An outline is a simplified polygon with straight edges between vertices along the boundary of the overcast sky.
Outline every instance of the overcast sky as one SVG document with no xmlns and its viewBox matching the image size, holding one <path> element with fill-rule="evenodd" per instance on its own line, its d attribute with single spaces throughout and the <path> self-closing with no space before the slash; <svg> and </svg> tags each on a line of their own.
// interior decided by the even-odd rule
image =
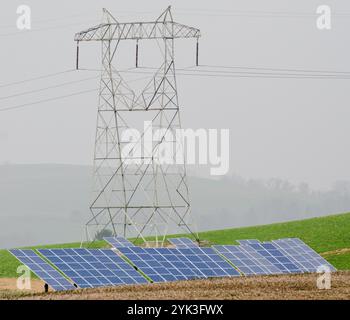
<svg viewBox="0 0 350 320">
<path fill-rule="evenodd" d="M 295 183 L 307 182 L 314 188 L 327 188 L 337 180 L 350 179 L 350 133 L 349 80 L 192 77 L 178 76 L 183 128 L 229 128 L 231 133 L 231 155 L 230 172 L 248 178 L 283 178 Z M 175 20 L 201 29 L 200 63 L 205 65 L 318 70 L 350 71 L 349 52 L 350 4 L 348 0 L 292 0 L 182 1 L 168 1 L 172 6 Z M 119 21 L 154 20 L 169 3 L 165 1 L 68 0 L 52 1 L 38 0 L 24 1 L 2 0 L 0 14 L 1 21 L 0 30 L 1 45 L 0 56 L 0 109 L 60 96 L 98 87 L 98 78 L 53 89 L 4 99 L 8 96 L 59 84 L 94 77 L 94 73 L 80 71 L 11 86 L 3 86 L 6 84 L 74 68 L 75 52 L 74 33 L 92 26 L 100 20 L 102 7 L 107 7 Z M 97 103 L 97 91 L 67 98 L 0 113 L 0 163 L 49 163 L 92 164 Z M 32 11 L 32 31 L 23 32 L 16 29 L 16 7 L 21 4 L 30 4 Z M 331 30 L 321 31 L 316 28 L 316 7 L 322 4 L 329 4 L 334 13 Z M 194 42 L 186 42 L 176 47 L 179 68 L 194 65 Z M 81 63 L 88 68 L 99 68 L 99 47 L 83 43 Z M 141 44 L 141 64 L 148 51 Z"/>
</svg>

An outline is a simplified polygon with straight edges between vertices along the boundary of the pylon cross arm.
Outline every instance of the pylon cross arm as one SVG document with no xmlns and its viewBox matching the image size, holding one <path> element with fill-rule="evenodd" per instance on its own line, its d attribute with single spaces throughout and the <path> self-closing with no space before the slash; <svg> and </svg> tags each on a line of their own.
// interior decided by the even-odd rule
<svg viewBox="0 0 350 320">
<path fill-rule="evenodd" d="M 121 23 L 103 23 L 83 31 L 76 33 L 74 41 L 93 41 L 116 40 L 128 40 L 132 39 L 136 40 L 141 39 L 164 39 L 187 38 L 200 38 L 200 30 L 195 28 L 184 25 L 176 22 L 168 21 L 156 21 L 154 22 L 143 22 Z"/>
</svg>

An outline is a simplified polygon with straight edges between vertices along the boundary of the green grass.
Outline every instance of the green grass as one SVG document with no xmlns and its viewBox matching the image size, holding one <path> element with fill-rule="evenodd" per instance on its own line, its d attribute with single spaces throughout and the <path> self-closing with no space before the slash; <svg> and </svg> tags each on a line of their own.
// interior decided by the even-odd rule
<svg viewBox="0 0 350 320">
<path fill-rule="evenodd" d="M 342 254 L 337 254 L 333 255 L 325 256 L 326 259 L 339 270 L 349 270 L 350 268 L 350 253 L 344 253 Z"/>
<path fill-rule="evenodd" d="M 207 240 L 212 244 L 234 244 L 235 240 L 252 238 L 266 241 L 281 238 L 296 237 L 301 239 L 319 253 L 323 253 L 339 249 L 350 248 L 350 213 L 297 221 L 252 227 L 231 229 L 203 232 L 199 234 L 201 240 Z M 21 264 L 10 254 L 5 250 L 0 250 L 0 277 L 17 277 L 16 269 Z M 350 270 L 350 252 L 341 254 L 327 255 L 327 260 L 333 264 L 339 270 Z M 81 243 L 70 243 L 64 244 L 39 246 L 34 248 L 66 248 L 79 247 Z M 93 243 L 92 247 L 99 248 L 108 246 L 103 240 Z"/>
<path fill-rule="evenodd" d="M 232 244 L 234 239 L 247 239 L 251 238 L 258 239 L 262 241 L 266 241 L 279 238 L 296 237 L 301 239 L 319 253 L 345 248 L 350 248 L 350 213 L 343 214 L 284 223 L 234 229 L 229 229 L 205 232 L 201 233 L 200 237 L 216 244 Z"/>
<path fill-rule="evenodd" d="M 21 265 L 10 253 L 5 250 L 1 250 L 0 253 L 0 276 L 1 278 L 14 277 L 18 274 L 16 274 L 17 268 L 20 264 Z"/>
</svg>

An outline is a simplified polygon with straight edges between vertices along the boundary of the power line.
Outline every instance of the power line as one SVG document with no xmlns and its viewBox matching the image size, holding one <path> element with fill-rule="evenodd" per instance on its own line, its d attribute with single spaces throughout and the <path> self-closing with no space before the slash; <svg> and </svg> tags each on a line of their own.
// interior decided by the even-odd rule
<svg viewBox="0 0 350 320">
<path fill-rule="evenodd" d="M 339 71 L 325 70 L 305 69 L 301 69 L 281 68 L 277 68 L 257 67 L 237 66 L 232 66 L 212 65 L 200 65 L 200 66 L 213 68 L 232 69 L 238 69 L 257 70 L 276 71 L 297 72 L 302 72 L 313 73 L 311 72 L 318 73 L 323 73 L 332 74 L 330 73 L 339 74 L 349 74 L 350 76 L 350 72 L 346 71 Z"/>
<path fill-rule="evenodd" d="M 27 103 L 13 106 L 10 107 L 0 108 L 0 112 L 6 111 L 23 108 L 29 106 L 35 105 L 47 102 L 54 101 L 66 98 L 92 92 L 99 90 L 97 89 L 88 89 L 90 90 L 79 91 L 81 92 L 76 92 L 71 94 L 59 96 L 47 99 L 36 101 L 31 103 Z"/>
<path fill-rule="evenodd" d="M 47 78 L 56 76 L 62 74 L 69 73 L 77 70 L 75 69 L 69 69 L 64 71 L 48 74 L 44 75 L 28 79 L 14 82 L 0 85 L 0 88 L 11 86 L 28 82 L 38 80 Z"/>
<path fill-rule="evenodd" d="M 8 99 L 11 98 L 25 95 L 29 94 L 43 91 L 55 88 L 57 88 L 65 86 L 76 83 L 78 83 L 94 79 L 98 78 L 95 76 L 96 77 L 91 77 L 79 80 L 67 82 L 56 85 L 51 86 L 33 90 L 15 94 L 11 95 L 5 96 L 0 97 L 0 100 Z"/>
<path fill-rule="evenodd" d="M 280 73 L 267 73 L 259 72 L 261 73 L 255 72 L 226 72 L 228 73 L 217 71 L 204 70 L 200 70 L 176 69 L 181 72 L 176 72 L 177 75 L 189 76 L 202 77 L 213 77 L 236 78 L 277 78 L 281 79 L 285 78 L 298 79 L 350 79 L 350 76 L 342 75 L 318 74 L 302 74 Z M 152 72 L 142 71 L 134 70 L 136 71 L 120 71 L 120 73 L 130 73 L 149 74 L 153 74 Z"/>
<path fill-rule="evenodd" d="M 189 70 L 190 72 L 197 73 L 195 72 L 202 73 L 216 74 L 223 75 L 237 75 L 241 74 L 250 75 L 259 75 L 278 76 L 282 76 L 311 77 L 331 77 L 329 78 L 342 76 L 345 77 L 350 77 L 350 74 L 325 74 L 297 73 L 292 73 L 270 72 L 261 72 L 241 71 L 233 72 L 217 70 Z M 186 71 L 181 69 L 180 69 L 180 71 Z"/>
<path fill-rule="evenodd" d="M 60 26 L 45 27 L 39 28 L 35 28 L 28 30 L 19 31 L 15 32 L 0 34 L 0 37 L 13 36 L 18 35 L 22 35 L 29 34 L 35 32 L 49 30 L 61 29 L 74 26 L 81 25 L 85 23 L 92 22 L 96 22 L 98 25 L 98 21 L 97 23 L 95 18 L 94 20 L 86 21 L 77 23 L 67 24 Z"/>
<path fill-rule="evenodd" d="M 66 24 L 58 26 L 52 26 L 35 28 L 28 30 L 14 32 L 8 33 L 0 34 L 0 36 L 8 36 L 28 34 L 28 33 L 33 32 L 48 30 L 60 29 L 83 24 L 86 23 L 90 23 L 92 22 L 97 24 L 101 23 L 95 19 L 91 19 L 89 20 L 85 20 L 80 22 L 76 22 L 71 24 Z M 47 22 L 56 21 L 77 17 L 85 17 L 86 19 L 86 15 L 78 14 L 70 16 L 62 17 L 44 19 L 41 19 L 33 20 L 33 23 L 38 22 Z M 129 11 L 118 11 L 121 13 L 129 13 L 127 14 L 119 15 L 119 17 L 129 17 L 131 13 L 135 13 L 135 12 Z M 6 29 L 4 28 L 14 27 L 13 23 L 10 25 L 4 25 L 0 26 L 0 29 Z M 153 12 L 148 11 L 144 11 L 142 12 L 136 12 L 136 13 L 146 14 L 150 14 Z"/>
<path fill-rule="evenodd" d="M 316 12 L 303 12 L 281 11 L 267 11 L 245 10 L 224 10 L 226 11 L 219 10 L 191 9 L 185 8 L 183 9 L 179 9 L 175 10 L 176 14 L 182 15 L 203 16 L 218 16 L 223 17 L 227 16 L 228 17 L 235 16 L 265 18 L 263 17 L 271 18 L 269 17 L 276 18 L 294 17 L 297 18 L 314 18 L 318 16 Z M 350 12 L 333 12 L 331 15 L 335 17 L 346 18 L 350 16 Z"/>
<path fill-rule="evenodd" d="M 305 69 L 278 68 L 252 67 L 240 66 L 206 65 L 201 65 L 199 66 L 210 68 L 235 69 L 257 70 L 276 71 L 294 72 L 319 73 L 323 73 L 327 76 L 334 76 L 331 74 L 340 75 L 349 75 L 350 77 L 350 72 L 344 71 L 345 72 L 340 71 Z M 63 74 L 78 71 L 75 69 L 70 69 L 63 71 L 44 75 L 27 79 L 9 83 L 0 85 L 0 88 L 2 88 L 20 84 L 33 81 L 52 77 Z M 131 68 L 120 71 L 121 72 L 125 72 L 134 69 L 136 73 L 140 73 L 138 69 L 151 69 L 153 70 L 158 68 L 144 67 L 137 68 Z M 185 70 L 189 72 L 204 72 L 207 70 L 188 70 L 189 67 L 186 68 L 176 69 L 176 71 L 183 71 Z M 101 72 L 101 69 L 96 69 L 80 68 L 79 71 L 86 71 Z M 219 70 L 215 70 L 214 73 L 226 73 Z M 307 74 L 309 76 L 320 76 L 319 74 L 315 75 Z M 208 73 L 212 73 L 213 71 L 207 69 Z M 261 74 L 255 72 L 251 74 Z M 241 72 L 231 72 L 234 73 L 243 73 Z M 287 72 L 286 75 L 290 75 Z"/>
<path fill-rule="evenodd" d="M 206 65 L 202 64 L 198 66 L 193 65 L 183 68 L 177 68 L 176 71 L 189 70 L 187 69 L 192 68 L 191 72 L 199 72 L 206 71 L 210 72 L 233 73 L 242 73 L 242 71 L 223 71 L 218 69 L 229 69 L 240 70 L 240 69 L 247 70 L 255 70 L 283 72 L 286 74 L 290 74 L 290 72 L 295 72 L 299 74 L 306 73 L 312 75 L 312 73 L 322 73 L 326 75 L 350 75 L 350 71 L 339 71 L 327 70 L 303 69 L 281 68 L 276 68 L 258 67 L 236 66 L 212 65 Z M 142 66 L 144 67 L 138 67 L 138 69 L 149 69 L 154 70 L 159 69 L 154 67 L 148 67 Z M 213 70 L 199 70 L 200 67 L 212 68 L 216 68 L 217 70 L 211 71 Z M 255 72 L 249 72 L 243 71 L 243 73 L 257 73 Z M 92 71 L 97 71 L 97 69 L 93 70 L 94 69 L 85 69 Z"/>
<path fill-rule="evenodd" d="M 96 91 L 100 89 L 89 89 L 91 90 L 86 90 L 65 95 L 55 97 L 47 99 L 36 101 L 35 102 L 22 104 L 8 107 L 0 108 L 0 112 L 3 111 L 7 111 L 16 109 L 25 108 L 25 107 L 39 104 L 52 101 L 58 100 L 70 97 Z M 149 76 L 145 77 L 134 79 L 128 82 L 133 82 L 142 80 L 150 78 L 148 77 Z M 89 78 L 92 79 L 97 78 L 95 77 L 93 78 Z"/>
<path fill-rule="evenodd" d="M 57 21 L 74 18 L 78 17 L 82 17 L 86 18 L 86 15 L 84 15 L 80 13 L 81 14 L 76 14 L 68 16 L 59 17 L 43 18 L 39 19 L 33 18 L 32 21 L 33 24 L 36 23 L 46 22 Z M 11 27 L 15 27 L 15 25 L 13 22 L 12 24 L 4 25 L 0 25 L 0 29 L 10 28 Z"/>
<path fill-rule="evenodd" d="M 202 77 L 229 78 L 253 78 L 257 79 L 261 78 L 268 79 L 331 79 L 350 79 L 350 72 L 311 70 L 279 68 L 240 67 L 232 66 L 220 66 L 202 65 L 206 67 L 234 69 L 238 68 L 258 70 L 270 70 L 289 71 L 284 73 L 268 72 L 220 71 L 222 70 L 190 70 L 189 67 L 181 69 L 177 69 L 177 75 L 185 76 Z M 23 104 L 13 106 L 9 107 L 1 108 L 0 111 L 4 111 L 22 108 L 29 106 L 51 101 L 57 100 L 90 92 L 96 91 L 99 89 L 91 89 L 70 94 Z M 0 100 L 15 97 L 46 90 L 84 81 L 95 79 L 97 76 L 68 82 L 57 85 L 42 88 L 30 91 L 20 93 L 4 97 L 0 97 Z M 45 75 L 0 86 L 3 87 L 35 80 L 46 78 L 65 73 L 75 71 L 75 69 L 72 69 L 56 73 Z M 141 69 L 156 69 L 158 68 L 146 67 L 141 68 L 131 68 L 118 71 L 120 73 L 143 74 L 154 74 L 153 72 L 141 71 Z M 84 71 L 102 71 L 98 69 L 88 69 L 78 69 Z M 134 79 L 128 82 L 138 81 L 149 78 L 147 77 L 143 77 L 138 79 Z M 290 71 L 299 72 L 305 72 L 303 73 L 290 73 Z M 310 73 L 304 73 L 307 72 L 314 72 L 314 74 Z M 327 72 L 324 74 L 320 73 L 322 72 Z"/>
</svg>

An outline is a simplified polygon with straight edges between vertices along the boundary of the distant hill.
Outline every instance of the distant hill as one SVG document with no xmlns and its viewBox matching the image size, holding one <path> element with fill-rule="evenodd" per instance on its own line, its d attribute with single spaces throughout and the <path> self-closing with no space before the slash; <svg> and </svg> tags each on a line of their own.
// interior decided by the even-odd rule
<svg viewBox="0 0 350 320">
<path fill-rule="evenodd" d="M 83 225 L 89 217 L 89 200 L 92 168 L 88 166 L 64 165 L 39 165 L 0 165 L 0 248 L 79 241 L 83 233 Z M 217 180 L 189 177 L 189 183 L 193 214 L 195 214 L 199 230 L 207 230 L 249 226 L 294 220 L 326 215 L 335 212 L 346 212 L 350 210 L 350 184 L 345 182 L 339 183 L 331 190 L 324 192 L 311 191 L 307 185 L 294 186 L 285 181 L 273 179 L 267 181 L 249 180 L 234 176 L 225 179 Z"/>
</svg>

